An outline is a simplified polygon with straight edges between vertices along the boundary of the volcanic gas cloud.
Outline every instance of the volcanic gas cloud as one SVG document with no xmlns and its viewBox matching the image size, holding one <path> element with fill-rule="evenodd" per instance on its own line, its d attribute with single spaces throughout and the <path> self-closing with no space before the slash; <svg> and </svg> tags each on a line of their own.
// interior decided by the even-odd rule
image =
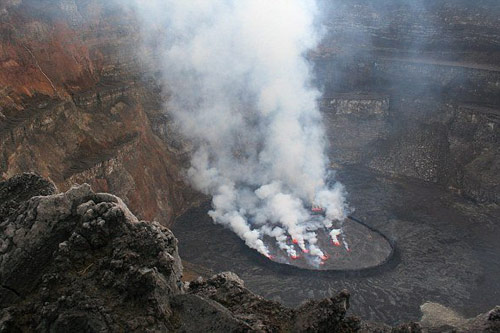
<svg viewBox="0 0 500 333">
<path fill-rule="evenodd" d="M 300 250 L 318 262 L 327 257 L 317 243 L 317 231 L 322 230 L 331 233 L 333 242 L 338 243 L 339 232 L 334 225 L 345 219 L 347 208 L 343 186 L 337 182 L 325 182 L 332 175 L 328 169 L 329 161 L 325 154 L 326 139 L 317 105 L 319 91 L 311 86 L 310 66 L 304 56 L 307 51 L 315 47 L 319 37 L 315 19 L 318 10 L 313 0 L 193 0 L 189 1 L 167 0 L 155 0 L 136 3 L 145 23 L 145 37 L 159 45 L 162 72 L 170 97 L 166 107 L 184 136 L 192 142 L 195 148 L 187 175 L 194 186 L 213 197 L 212 209 L 209 213 L 213 220 L 230 228 L 252 248 L 269 257 L 273 255 L 265 244 L 271 239 L 292 258 L 297 257 Z M 312 205 L 321 207 L 323 214 L 313 216 Z M 158 26 L 164 33 L 158 33 Z"/>
</svg>

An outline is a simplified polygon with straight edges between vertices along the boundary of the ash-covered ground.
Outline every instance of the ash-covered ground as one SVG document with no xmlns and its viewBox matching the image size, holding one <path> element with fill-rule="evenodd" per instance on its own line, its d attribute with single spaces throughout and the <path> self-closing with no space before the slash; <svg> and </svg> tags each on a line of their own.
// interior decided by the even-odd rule
<svg viewBox="0 0 500 333">
<path fill-rule="evenodd" d="M 361 315 L 364 319 L 381 321 L 393 324 L 397 322 L 420 319 L 420 305 L 429 301 L 439 303 L 452 308 L 466 317 L 474 316 L 495 306 L 500 299 L 500 286 L 497 282 L 500 275 L 500 242 L 498 242 L 500 209 L 494 205 L 478 205 L 451 193 L 439 186 L 409 179 L 388 178 L 362 169 L 350 168 L 339 171 L 338 177 L 346 186 L 351 204 L 355 209 L 353 215 L 384 234 L 396 243 L 395 258 L 378 269 L 348 273 L 311 271 L 285 268 L 281 265 L 273 263 L 246 247 L 242 241 L 230 231 L 219 225 L 215 225 L 206 213 L 210 207 L 206 205 L 190 211 L 178 219 L 173 230 L 178 239 L 181 257 L 190 264 L 193 270 L 234 271 L 244 279 L 248 288 L 268 298 L 279 300 L 289 305 L 297 305 L 309 298 L 320 298 L 333 295 L 344 287 L 352 292 L 351 305 L 352 312 Z"/>
</svg>

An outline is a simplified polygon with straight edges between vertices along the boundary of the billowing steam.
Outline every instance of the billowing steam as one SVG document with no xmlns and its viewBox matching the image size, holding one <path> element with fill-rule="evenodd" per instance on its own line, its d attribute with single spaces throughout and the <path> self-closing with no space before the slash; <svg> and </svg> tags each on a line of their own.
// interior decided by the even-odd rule
<svg viewBox="0 0 500 333">
<path fill-rule="evenodd" d="M 318 35 L 313 24 L 317 9 L 314 0 L 188 0 L 162 0 L 136 1 L 147 20 L 162 24 L 162 33 L 149 32 L 148 37 L 160 46 L 163 75 L 170 95 L 167 107 L 184 135 L 196 146 L 187 175 L 196 188 L 213 196 L 213 209 L 209 213 L 213 220 L 230 228 L 250 246 L 267 256 L 271 255 L 262 239 L 275 239 L 279 247 L 293 258 L 298 256 L 299 251 L 324 259 L 324 253 L 317 245 L 316 232 L 320 229 L 333 229 L 333 221 L 345 219 L 346 207 L 343 186 L 337 183 L 329 187 L 326 183 L 329 162 L 325 154 L 325 136 L 317 103 L 319 92 L 310 85 L 310 66 L 303 55 L 318 43 Z M 324 208 L 326 217 L 311 217 L 312 203 Z"/>
</svg>

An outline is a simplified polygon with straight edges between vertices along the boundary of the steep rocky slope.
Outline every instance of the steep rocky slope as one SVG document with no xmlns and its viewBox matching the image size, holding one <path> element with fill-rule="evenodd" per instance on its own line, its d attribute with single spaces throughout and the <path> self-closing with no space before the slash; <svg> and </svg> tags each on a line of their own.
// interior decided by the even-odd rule
<svg viewBox="0 0 500 333">
<path fill-rule="evenodd" d="M 138 216 L 149 219 L 155 218 L 166 224 L 185 209 L 192 196 L 179 173 L 182 157 L 173 144 L 167 146 L 165 132 L 169 137 L 169 142 L 173 142 L 168 122 L 162 112 L 163 103 L 159 87 L 154 79 L 154 67 L 148 67 L 148 51 L 138 49 L 139 33 L 133 15 L 129 9 L 115 2 L 62 0 L 54 1 L 40 1 L 24 0 L 3 3 L 0 14 L 0 177 L 5 178 L 23 171 L 36 171 L 55 182 L 62 189 L 67 189 L 75 182 L 88 182 L 97 190 L 111 192 L 121 196 Z"/>
<path fill-rule="evenodd" d="M 322 104 L 331 144 L 331 157 L 336 163 L 348 165 L 358 164 L 389 175 L 413 177 L 445 186 L 481 203 L 500 203 L 500 181 L 500 39 L 500 3 L 491 0 L 469 1 L 429 0 L 409 1 L 379 0 L 373 1 L 358 0 L 347 2 L 322 0 L 326 36 L 318 51 L 313 56 L 316 66 L 317 82 L 324 88 L 325 98 Z"/>
<path fill-rule="evenodd" d="M 242 281 L 233 273 L 223 273 L 205 281 L 200 280 L 184 285 L 181 281 L 182 267 L 177 248 L 177 241 L 170 231 L 156 222 L 139 221 L 119 198 L 110 194 L 94 193 L 87 184 L 72 188 L 65 193 L 56 194 L 53 184 L 33 174 L 24 174 L 0 183 L 0 332 L 31 331 L 50 332 L 184 331 L 223 332 L 270 331 L 321 331 L 336 332 L 353 331 L 360 327 L 360 319 L 344 317 L 349 305 L 349 295 L 344 292 L 333 298 L 310 302 L 297 309 L 286 308 L 279 303 L 265 300 L 245 289 Z"/>
</svg>

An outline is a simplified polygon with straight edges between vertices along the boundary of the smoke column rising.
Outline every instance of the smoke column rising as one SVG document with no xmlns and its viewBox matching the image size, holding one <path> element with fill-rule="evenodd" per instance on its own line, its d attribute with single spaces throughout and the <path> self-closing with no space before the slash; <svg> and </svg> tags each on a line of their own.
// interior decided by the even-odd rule
<svg viewBox="0 0 500 333">
<path fill-rule="evenodd" d="M 296 246 L 320 258 L 324 253 L 315 245 L 317 229 L 332 227 L 332 221 L 344 219 L 347 210 L 343 187 L 338 183 L 329 188 L 326 183 L 329 162 L 325 154 L 325 136 L 317 103 L 319 92 L 310 85 L 310 67 L 303 54 L 316 46 L 319 36 L 313 24 L 318 9 L 314 0 L 189 0 L 165 0 L 141 1 L 137 0 L 136 4 L 146 23 L 160 24 L 164 34 L 148 34 L 160 47 L 163 74 L 170 96 L 167 107 L 184 136 L 194 143 L 195 148 L 187 175 L 196 188 L 213 197 L 212 209 L 209 213 L 213 220 L 230 228 L 252 248 L 267 256 L 269 252 L 263 240 L 264 235 L 274 238 L 280 247 L 291 256 L 296 256 L 296 247 L 286 240 L 293 239 Z M 312 222 L 309 208 L 313 201 L 326 209 L 326 217 Z"/>
</svg>

